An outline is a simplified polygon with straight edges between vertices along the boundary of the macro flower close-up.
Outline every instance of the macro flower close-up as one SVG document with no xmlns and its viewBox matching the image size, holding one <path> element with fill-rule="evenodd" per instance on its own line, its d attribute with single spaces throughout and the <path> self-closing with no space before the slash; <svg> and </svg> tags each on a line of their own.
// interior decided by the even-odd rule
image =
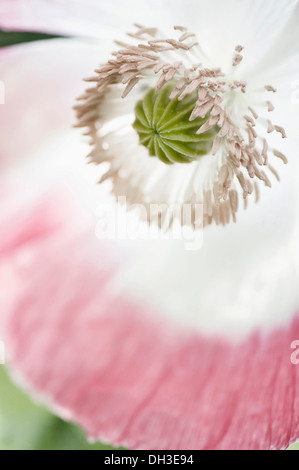
<svg viewBox="0 0 299 470">
<path fill-rule="evenodd" d="M 0 448 L 78 448 L 89 441 L 103 450 L 121 447 L 131 451 L 284 450 L 299 441 L 299 189 L 297 178 L 299 167 L 299 0 L 171 0 L 110 0 L 0 0 L 0 113 L 1 127 L 0 156 L 0 361 L 2 389 L 0 393 Z M 33 429 L 41 444 L 28 441 Z M 24 393 L 30 397 L 21 412 L 20 404 Z M 46 420 L 59 426 L 47 429 Z"/>
</svg>

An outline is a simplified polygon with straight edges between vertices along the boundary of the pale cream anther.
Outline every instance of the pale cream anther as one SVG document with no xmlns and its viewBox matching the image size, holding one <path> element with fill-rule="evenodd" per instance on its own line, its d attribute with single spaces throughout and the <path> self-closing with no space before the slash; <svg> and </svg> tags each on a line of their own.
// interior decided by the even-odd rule
<svg viewBox="0 0 299 470">
<path fill-rule="evenodd" d="M 276 109 L 275 108 L 272 103 L 273 102 L 267 101 L 268 111 L 268 112 L 272 112 Z"/>
<path fill-rule="evenodd" d="M 275 93 L 277 92 L 277 89 L 275 88 L 271 85 L 266 85 L 265 88 L 267 91 Z"/>
</svg>

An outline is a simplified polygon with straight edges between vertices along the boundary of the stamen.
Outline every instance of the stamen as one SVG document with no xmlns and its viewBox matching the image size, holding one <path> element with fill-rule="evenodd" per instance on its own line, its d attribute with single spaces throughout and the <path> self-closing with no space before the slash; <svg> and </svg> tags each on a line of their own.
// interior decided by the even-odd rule
<svg viewBox="0 0 299 470">
<path fill-rule="evenodd" d="M 235 67 L 241 63 L 243 59 L 243 56 L 239 53 L 242 52 L 244 49 L 244 47 L 240 45 L 237 45 L 235 48 L 235 53 L 233 59 L 233 66 Z"/>
<path fill-rule="evenodd" d="M 289 163 L 288 162 L 288 160 L 284 154 L 277 150 L 274 150 L 273 152 L 276 157 L 280 158 L 283 162 L 285 164 Z"/>
<path fill-rule="evenodd" d="M 233 60 L 233 66 L 235 67 L 241 63 L 243 59 L 243 56 L 240 54 L 235 54 Z"/>
<path fill-rule="evenodd" d="M 270 101 L 267 101 L 268 108 L 268 112 L 272 112 L 276 109 L 275 108 L 273 105 Z"/>
<path fill-rule="evenodd" d="M 266 140 L 267 139 L 263 139 L 263 144 L 262 155 L 264 158 L 264 165 L 267 165 L 268 161 L 268 144 Z"/>
<path fill-rule="evenodd" d="M 268 119 L 268 124 L 267 133 L 271 133 L 274 132 L 275 128 L 271 121 L 269 120 Z"/>
<path fill-rule="evenodd" d="M 283 139 L 287 138 L 287 136 L 284 128 L 280 126 L 277 126 L 276 124 L 275 129 L 276 131 L 281 134 L 282 138 L 285 138 Z"/>
<path fill-rule="evenodd" d="M 270 165 L 268 165 L 268 168 L 275 177 L 276 178 L 278 182 L 280 182 L 280 178 L 278 172 Z"/>
<path fill-rule="evenodd" d="M 276 90 L 272 85 L 266 85 L 265 88 L 267 91 L 275 93 L 277 92 L 277 88 Z"/>
<path fill-rule="evenodd" d="M 255 110 L 251 107 L 248 107 L 249 110 L 252 114 L 255 119 L 259 119 L 257 118 L 259 117 Z"/>
<path fill-rule="evenodd" d="M 256 123 L 255 122 L 250 116 L 246 115 L 244 117 L 246 121 L 254 127 L 255 125 L 256 127 Z"/>
</svg>

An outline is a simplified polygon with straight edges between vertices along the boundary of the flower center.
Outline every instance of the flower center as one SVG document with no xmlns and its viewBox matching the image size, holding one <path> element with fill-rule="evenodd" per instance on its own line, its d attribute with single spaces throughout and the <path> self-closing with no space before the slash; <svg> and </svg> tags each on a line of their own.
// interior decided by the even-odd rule
<svg viewBox="0 0 299 470">
<path fill-rule="evenodd" d="M 183 163 L 189 163 L 207 154 L 211 151 L 214 138 L 217 132 L 216 126 L 206 132 L 199 134 L 197 132 L 207 121 L 209 117 L 201 118 L 197 117 L 191 121 L 190 117 L 198 99 L 196 91 L 180 100 L 180 98 L 175 98 L 171 99 L 170 96 L 176 86 L 176 82 L 169 82 L 163 86 L 161 90 L 157 92 L 153 88 L 146 94 L 143 100 L 138 101 L 135 110 L 135 119 L 133 126 L 139 136 L 139 143 L 147 148 L 150 156 L 158 157 L 164 164 Z"/>
<path fill-rule="evenodd" d="M 241 195 L 246 209 L 249 195 L 255 196 L 255 201 L 259 200 L 261 183 L 271 188 L 271 174 L 279 181 L 279 176 L 275 168 L 275 157 L 287 163 L 285 155 L 272 146 L 268 134 L 276 132 L 286 139 L 285 130 L 271 121 L 266 114 L 274 111 L 274 106 L 265 95 L 277 91 L 271 84 L 262 86 L 252 100 L 254 106 L 258 105 L 259 113 L 250 105 L 246 81 L 235 79 L 243 58 L 241 45 L 236 46 L 232 56 L 232 70 L 236 69 L 236 74 L 225 73 L 219 68 L 205 67 L 206 57 L 194 35 L 181 25 L 173 28 L 180 33 L 178 39 L 158 37 L 158 30 L 137 25 L 137 32 L 129 36 L 135 40 L 134 44 L 117 42 L 120 49 L 113 53 L 113 57 L 96 70 L 96 75 L 86 80 L 95 84 L 79 98 L 80 102 L 76 107 L 79 127 L 85 127 L 93 148 L 89 156 L 95 164 L 108 163 L 107 170 L 100 180 L 112 180 L 114 194 L 128 197 L 128 203 L 163 204 L 163 217 L 167 214 L 169 202 L 203 205 L 203 224 L 228 224 L 231 220 L 235 221 Z M 194 164 L 181 166 L 172 164 L 190 162 Z M 136 131 L 141 145 L 136 145 Z M 244 99 L 236 101 L 237 96 L 244 96 Z M 132 114 L 136 115 L 132 126 Z M 167 165 L 161 165 L 158 159 Z"/>
<path fill-rule="evenodd" d="M 147 148 L 150 156 L 159 158 L 162 162 L 167 164 L 180 163 L 189 163 L 199 158 L 203 155 L 207 155 L 212 149 L 214 138 L 217 132 L 217 126 L 199 135 L 197 132 L 207 121 L 209 117 L 191 119 L 190 117 L 198 99 L 196 91 L 180 100 L 180 98 L 175 98 L 171 99 L 170 96 L 176 86 L 176 82 L 170 82 L 165 84 L 160 91 L 156 92 L 155 89 L 151 89 L 145 96 L 143 100 L 138 101 L 135 110 L 135 120 L 132 127 L 137 131 L 139 138 L 139 143 L 143 145 Z"/>
</svg>

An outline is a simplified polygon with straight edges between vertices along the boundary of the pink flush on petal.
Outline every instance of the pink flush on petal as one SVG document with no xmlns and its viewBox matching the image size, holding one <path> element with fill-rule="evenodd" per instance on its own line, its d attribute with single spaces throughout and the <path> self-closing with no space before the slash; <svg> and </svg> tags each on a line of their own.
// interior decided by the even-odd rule
<svg viewBox="0 0 299 470">
<path fill-rule="evenodd" d="M 13 274 L 15 288 L 18 294 L 5 301 L 1 290 L 0 301 L 5 307 L 6 324 L 5 339 L 12 364 L 30 387 L 65 417 L 80 424 L 90 437 L 137 449 L 284 449 L 299 436 L 299 405 L 296 390 L 299 384 L 299 369 L 290 362 L 290 343 L 299 336 L 299 317 L 284 327 L 265 334 L 257 333 L 235 345 L 220 337 L 211 338 L 181 330 L 159 320 L 159 312 L 126 296 L 111 291 L 110 280 L 116 272 L 115 254 L 99 244 L 96 251 L 92 235 L 87 233 L 75 236 L 73 232 L 63 231 L 62 227 L 44 223 L 45 206 L 41 206 L 29 217 L 17 236 L 18 243 L 10 244 L 11 262 L 19 263 L 19 268 Z M 0 270 L 5 273 L 6 263 L 2 262 Z"/>
</svg>

